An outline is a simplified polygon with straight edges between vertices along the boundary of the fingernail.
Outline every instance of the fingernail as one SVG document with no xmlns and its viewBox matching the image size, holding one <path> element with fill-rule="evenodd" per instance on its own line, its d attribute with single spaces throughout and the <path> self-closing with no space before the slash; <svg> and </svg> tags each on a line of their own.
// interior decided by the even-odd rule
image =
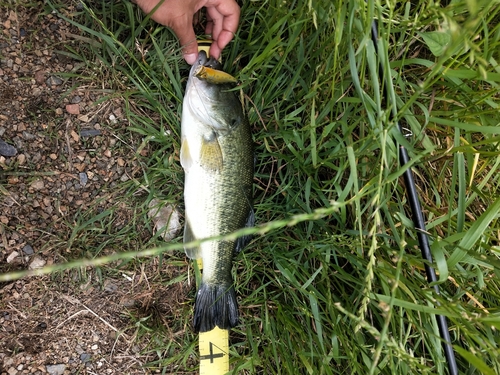
<svg viewBox="0 0 500 375">
<path fill-rule="evenodd" d="M 197 54 L 192 53 L 190 54 L 185 54 L 184 57 L 185 61 L 189 64 L 192 65 L 196 62 L 197 56 Z"/>
</svg>

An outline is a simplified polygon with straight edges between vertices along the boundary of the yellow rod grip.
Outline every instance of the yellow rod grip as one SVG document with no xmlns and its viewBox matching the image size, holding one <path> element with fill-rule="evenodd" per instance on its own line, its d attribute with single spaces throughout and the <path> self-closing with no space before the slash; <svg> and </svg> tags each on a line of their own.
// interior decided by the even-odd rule
<svg viewBox="0 0 500 375">
<path fill-rule="evenodd" d="M 199 337 L 200 369 L 200 375 L 226 375 L 229 371 L 229 331 L 215 327 L 214 329 L 208 332 L 200 332 Z M 198 276 L 203 268 L 202 258 L 195 260 L 195 273 L 198 275 L 197 280 L 198 288 L 201 281 Z"/>
<path fill-rule="evenodd" d="M 208 332 L 203 332 L 199 334 L 200 369 L 200 375 L 226 375 L 229 371 L 229 353 L 228 330 L 223 330 L 217 327 L 214 328 L 214 329 Z"/>
</svg>

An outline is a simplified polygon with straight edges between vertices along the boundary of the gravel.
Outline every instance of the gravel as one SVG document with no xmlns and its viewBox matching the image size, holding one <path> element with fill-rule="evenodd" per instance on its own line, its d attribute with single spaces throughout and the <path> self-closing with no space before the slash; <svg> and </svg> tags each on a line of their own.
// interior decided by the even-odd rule
<svg viewBox="0 0 500 375">
<path fill-rule="evenodd" d="M 33 270 L 74 259 L 96 255 L 86 252 L 101 245 L 94 237 L 105 235 L 104 231 L 116 231 L 133 221 L 134 209 L 133 202 L 116 203 L 123 198 L 123 191 L 117 188 L 121 181 L 143 178 L 143 167 L 139 160 L 148 157 L 148 145 L 137 155 L 133 152 L 142 142 L 139 135 L 133 136 L 126 130 L 127 120 L 124 116 L 124 103 L 119 99 L 103 100 L 103 81 L 78 83 L 78 74 L 89 74 L 78 69 L 79 63 L 58 53 L 67 45 L 77 51 L 79 40 L 70 36 L 80 34 L 80 30 L 48 11 L 43 0 L 34 0 L 29 3 L 20 1 L 11 7 L 0 7 L 0 186 L 0 274 L 14 271 Z M 125 278 L 120 274 L 117 279 L 103 285 L 104 272 L 97 274 L 89 267 L 57 272 L 49 276 L 31 276 L 12 282 L 0 284 L 0 374 L 142 374 L 152 373 L 142 365 L 159 359 L 147 349 L 149 342 L 136 342 L 128 310 L 140 306 L 150 307 L 152 299 L 157 300 L 161 317 L 171 317 L 185 305 L 189 288 L 181 285 L 178 290 L 161 285 L 152 291 L 147 280 L 163 274 L 172 279 L 179 277 L 163 264 L 161 269 L 151 261 L 150 268 L 137 276 L 133 274 Z M 113 212 L 113 219 L 106 227 L 98 228 L 99 222 L 93 222 L 91 236 L 80 230 L 79 225 L 101 213 Z M 58 10 L 72 18 L 83 4 L 78 1 L 69 1 Z M 139 228 L 137 242 L 144 241 L 147 230 Z M 98 255 L 107 255 L 115 251 L 103 246 Z M 82 241 L 83 253 L 72 253 L 81 249 L 70 241 Z M 142 200 L 140 190 L 133 197 Z M 154 221 L 159 231 L 160 221 Z M 131 351 L 132 344 L 139 352 Z"/>
</svg>

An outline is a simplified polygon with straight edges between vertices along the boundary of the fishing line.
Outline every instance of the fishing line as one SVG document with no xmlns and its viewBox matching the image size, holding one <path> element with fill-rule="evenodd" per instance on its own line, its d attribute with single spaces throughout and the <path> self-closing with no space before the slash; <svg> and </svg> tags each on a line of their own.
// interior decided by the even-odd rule
<svg viewBox="0 0 500 375">
<path fill-rule="evenodd" d="M 437 279 L 435 271 L 432 265 L 433 261 L 426 230 L 424 218 L 411 168 L 407 168 L 403 175 L 407 196 L 410 206 L 415 229 L 423 258 L 426 262 L 424 263 L 427 279 L 429 283 L 434 283 L 433 287 L 435 294 L 440 295 L 439 287 L 436 283 Z M 385 86 L 384 92 L 386 105 L 392 104 L 389 120 L 395 122 L 401 134 L 405 137 L 404 129 L 399 123 L 396 118 L 397 113 L 396 103 L 390 103 L 389 85 L 391 82 L 391 77 L 384 77 L 385 72 L 378 46 L 378 25 L 376 20 L 373 20 L 371 27 L 371 36 L 376 52 L 379 57 L 379 75 L 381 83 Z M 441 338 L 448 369 L 450 375 L 458 375 L 458 371 L 454 352 L 452 346 L 446 317 L 442 315 L 436 315 L 437 324 Z M 410 161 L 406 148 L 402 145 L 399 145 L 399 151 L 400 167 L 405 167 Z M 441 305 L 436 300 L 436 306 Z"/>
</svg>

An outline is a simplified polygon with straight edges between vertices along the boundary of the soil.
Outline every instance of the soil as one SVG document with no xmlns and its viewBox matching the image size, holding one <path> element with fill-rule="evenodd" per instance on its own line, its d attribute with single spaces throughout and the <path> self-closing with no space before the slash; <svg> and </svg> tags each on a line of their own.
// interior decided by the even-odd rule
<svg viewBox="0 0 500 375">
<path fill-rule="evenodd" d="M 78 79 L 82 64 L 61 52 L 63 44 L 77 45 L 79 30 L 46 9 L 46 2 L 34 0 L 29 5 L 9 5 L 0 7 L 0 273 L 37 268 L 85 256 L 86 246 L 95 246 L 89 238 L 79 238 L 74 230 L 89 212 L 93 214 L 112 212 L 109 231 L 121 231 L 134 215 L 134 206 L 117 202 L 125 182 L 141 176 L 144 168 L 140 158 L 149 156 L 147 146 L 138 153 L 141 138 L 128 131 L 122 99 L 103 99 L 107 92 L 102 83 Z M 151 315 L 152 310 L 168 331 L 169 322 L 164 318 L 175 319 L 176 312 L 190 307 L 185 303 L 192 288 L 186 282 L 164 287 L 161 281 L 176 277 L 186 270 L 184 266 L 170 266 L 152 259 L 146 270 L 130 267 L 104 278 L 98 269 L 84 268 L 60 272 L 47 276 L 33 276 L 0 284 L 0 374 L 142 374 L 160 372 L 159 366 L 145 366 L 159 357 L 155 352 L 147 350 L 148 337 L 139 337 L 138 319 Z M 152 231 L 145 224 L 138 232 L 138 241 L 150 239 Z M 62 11 L 70 15 L 79 4 L 68 0 Z M 100 255 L 105 255 L 116 251 L 103 246 Z M 82 254 L 73 252 L 80 247 Z M 172 338 L 179 333 L 169 332 Z M 74 245 L 79 239 L 82 245 Z"/>
</svg>

